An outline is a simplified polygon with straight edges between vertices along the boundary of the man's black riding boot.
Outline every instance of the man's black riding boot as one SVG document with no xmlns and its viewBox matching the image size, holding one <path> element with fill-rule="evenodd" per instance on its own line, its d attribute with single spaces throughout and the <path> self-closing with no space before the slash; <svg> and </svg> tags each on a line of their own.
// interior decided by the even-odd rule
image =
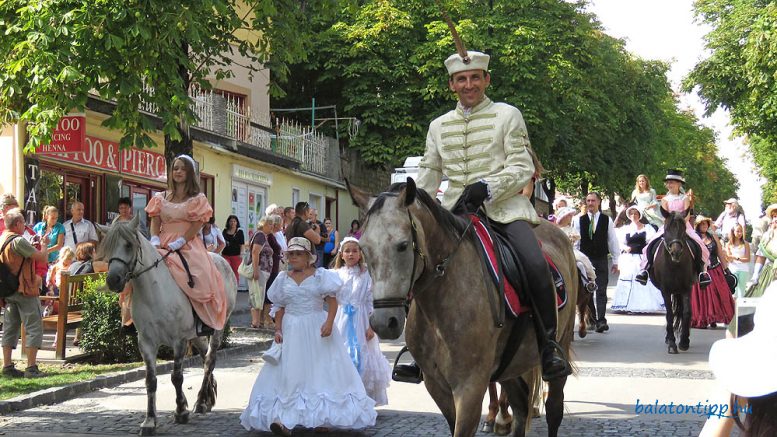
<svg viewBox="0 0 777 437">
<path fill-rule="evenodd" d="M 555 328 L 546 331 L 538 342 L 540 349 L 540 353 L 542 369 L 542 377 L 544 381 L 551 381 L 559 378 L 568 376 L 572 373 L 570 364 L 565 356 L 561 347 L 555 340 L 556 332 Z"/>
</svg>

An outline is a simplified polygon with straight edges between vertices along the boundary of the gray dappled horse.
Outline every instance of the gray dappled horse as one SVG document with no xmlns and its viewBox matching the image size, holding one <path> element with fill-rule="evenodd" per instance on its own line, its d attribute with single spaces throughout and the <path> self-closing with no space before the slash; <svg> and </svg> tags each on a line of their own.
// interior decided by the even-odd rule
<svg viewBox="0 0 777 437">
<path fill-rule="evenodd" d="M 138 231 L 138 219 L 136 215 L 130 222 L 116 223 L 109 227 L 100 226 L 106 235 L 100 246 L 100 258 L 108 260 L 109 264 L 106 282 L 111 291 L 121 292 L 129 281 L 133 288 L 131 307 L 133 320 L 138 332 L 138 345 L 146 367 L 147 413 L 140 430 L 140 435 L 154 435 L 156 427 L 156 360 L 158 349 L 162 344 L 171 347 L 174 354 L 174 363 L 171 378 L 176 391 L 176 409 L 174 415 L 175 423 L 187 423 L 189 415 L 187 400 L 182 389 L 183 377 L 182 363 L 189 341 L 195 346 L 204 362 L 204 376 L 194 409 L 194 413 L 205 413 L 211 410 L 216 401 L 217 387 L 213 372 L 216 361 L 216 353 L 221 343 L 223 331 L 218 330 L 207 340 L 196 335 L 194 314 L 190 301 L 174 280 L 158 252 Z M 227 321 L 235 305 L 237 286 L 235 276 L 227 262 L 220 255 L 210 253 L 217 267 L 223 277 L 227 299 Z"/>
<path fill-rule="evenodd" d="M 686 234 L 686 218 L 690 210 L 682 212 L 668 212 L 660 209 L 665 218 L 663 240 L 658 242 L 659 247 L 655 248 L 655 258 L 650 275 L 653 283 L 661 292 L 664 300 L 666 311 L 666 333 L 665 342 L 668 346 L 668 354 L 678 354 L 678 348 L 684 352 L 689 349 L 690 341 L 691 307 L 690 299 L 692 286 L 696 279 L 694 260 L 689 245 L 692 240 Z M 679 331 L 680 343 L 676 343 L 675 331 Z"/>
<path fill-rule="evenodd" d="M 457 243 L 468 223 L 441 207 L 424 190 L 418 190 L 410 177 L 407 183 L 395 184 L 376 198 L 349 185 L 352 198 L 362 209 L 368 209 L 360 242 L 373 281 L 374 311 L 369 323 L 381 338 L 397 339 L 404 330 L 406 313 L 405 302 L 412 293 L 407 320 L 406 336 L 407 347 L 423 370 L 425 386 L 447 421 L 453 436 L 474 436 L 480 421 L 482 403 L 489 381 L 499 366 L 510 333 L 515 325 L 522 331 L 517 351 L 498 380 L 506 390 L 514 413 L 513 436 L 524 436 L 535 390 L 540 383 L 539 356 L 534 328 L 526 313 L 517 319 L 507 318 L 502 329 L 495 325 L 488 293 L 496 295 L 497 289 L 487 274 L 474 240 L 468 234 Z M 561 271 L 568 288 L 568 303 L 559 314 L 558 341 L 568 355 L 573 333 L 578 280 L 574 255 L 567 236 L 553 224 L 543 221 L 534 232 Z M 562 378 L 550 383 L 546 406 L 549 435 L 556 436 L 563 417 L 563 389 L 567 378 Z M 436 266 L 450 256 L 444 275 L 438 276 Z"/>
</svg>

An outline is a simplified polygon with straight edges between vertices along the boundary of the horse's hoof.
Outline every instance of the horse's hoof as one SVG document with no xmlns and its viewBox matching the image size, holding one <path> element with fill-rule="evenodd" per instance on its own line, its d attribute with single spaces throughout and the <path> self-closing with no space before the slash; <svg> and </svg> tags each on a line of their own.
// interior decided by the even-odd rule
<svg viewBox="0 0 777 437">
<path fill-rule="evenodd" d="M 184 413 L 174 415 L 175 421 L 175 423 L 180 424 L 187 424 L 189 421 L 189 411 L 182 412 Z"/>
<path fill-rule="evenodd" d="M 587 331 L 585 330 L 580 330 L 578 333 L 579 337 L 581 338 L 585 338 L 587 335 Z"/>
<path fill-rule="evenodd" d="M 689 350 L 689 343 L 682 343 L 682 342 L 678 344 L 678 347 L 680 351 L 685 351 Z"/>
<path fill-rule="evenodd" d="M 139 434 L 141 436 L 154 436 L 155 434 L 155 427 L 145 427 L 141 426 Z"/>
<path fill-rule="evenodd" d="M 668 349 L 668 353 L 671 354 L 678 354 L 678 349 L 676 345 L 669 345 Z"/>
<path fill-rule="evenodd" d="M 494 429 L 494 422 L 492 421 L 485 421 L 483 425 L 482 432 L 488 433 L 492 433 Z"/>
<path fill-rule="evenodd" d="M 512 428 L 511 424 L 496 424 L 494 428 L 494 432 L 496 435 L 500 435 L 502 436 L 510 434 Z"/>
<path fill-rule="evenodd" d="M 196 414 L 203 414 L 207 413 L 207 408 L 204 404 L 200 403 L 198 403 L 197 405 L 196 403 L 194 410 L 192 411 Z"/>
</svg>

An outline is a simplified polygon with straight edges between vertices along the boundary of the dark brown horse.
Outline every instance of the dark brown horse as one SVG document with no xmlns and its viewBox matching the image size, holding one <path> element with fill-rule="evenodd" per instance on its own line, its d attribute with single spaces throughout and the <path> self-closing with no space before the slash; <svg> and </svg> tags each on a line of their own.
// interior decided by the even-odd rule
<svg viewBox="0 0 777 437">
<path fill-rule="evenodd" d="M 697 279 L 695 274 L 694 261 L 689 244 L 693 244 L 691 239 L 686 234 L 686 218 L 690 210 L 669 213 L 662 209 L 661 211 L 665 218 L 663 240 L 658 242 L 651 277 L 654 284 L 661 291 L 666 309 L 666 334 L 665 341 L 668 346 L 668 354 L 678 354 L 678 348 L 683 351 L 688 350 L 690 343 L 691 306 L 690 297 L 693 284 Z M 679 344 L 676 344 L 676 331 L 680 336 Z"/>
<path fill-rule="evenodd" d="M 513 436 L 523 436 L 530 417 L 533 389 L 539 382 L 539 356 L 534 328 L 526 314 L 516 319 L 507 318 L 501 328 L 495 324 L 490 297 L 496 297 L 497 290 L 486 271 L 467 221 L 452 214 L 440 206 L 424 190 L 417 190 L 412 178 L 406 183 L 392 185 L 388 191 L 374 198 L 355 188 L 349 187 L 353 199 L 361 208 L 368 209 L 360 242 L 373 282 L 374 312 L 370 320 L 372 328 L 384 339 L 397 339 L 405 329 L 406 303 L 412 297 L 407 316 L 406 336 L 407 346 L 423 371 L 425 386 L 445 417 L 453 437 L 475 436 L 481 416 L 482 401 L 490 380 L 500 366 L 512 329 L 518 329 L 517 352 L 505 360 L 506 367 L 497 379 L 507 391 L 513 414 Z M 568 354 L 573 333 L 578 281 L 574 255 L 566 235 L 554 224 L 544 221 L 534 231 L 560 271 L 568 288 L 568 304 L 559 312 L 558 341 Z M 550 383 L 546 407 L 549 436 L 556 436 L 562 420 L 565 377 Z"/>
</svg>

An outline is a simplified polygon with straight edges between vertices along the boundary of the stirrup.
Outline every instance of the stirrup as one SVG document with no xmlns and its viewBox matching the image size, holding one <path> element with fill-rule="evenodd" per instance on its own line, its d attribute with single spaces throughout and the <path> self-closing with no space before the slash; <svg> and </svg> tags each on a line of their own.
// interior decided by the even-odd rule
<svg viewBox="0 0 777 437">
<path fill-rule="evenodd" d="M 395 360 L 392 372 L 392 380 L 399 382 L 404 382 L 417 384 L 423 381 L 423 374 L 420 368 L 415 361 L 410 364 L 398 364 L 400 357 L 409 350 L 405 346 L 400 351 Z"/>
<path fill-rule="evenodd" d="M 708 272 L 700 272 L 698 276 L 700 288 L 701 287 L 703 288 L 707 286 L 711 283 L 711 277 Z"/>
<path fill-rule="evenodd" d="M 585 284 L 585 288 L 587 292 L 591 293 L 595 293 L 597 291 L 598 287 L 595 281 L 590 281 Z"/>
<path fill-rule="evenodd" d="M 649 275 L 647 270 L 644 270 L 637 274 L 634 279 L 639 283 L 642 285 L 646 285 L 648 281 Z"/>
</svg>

